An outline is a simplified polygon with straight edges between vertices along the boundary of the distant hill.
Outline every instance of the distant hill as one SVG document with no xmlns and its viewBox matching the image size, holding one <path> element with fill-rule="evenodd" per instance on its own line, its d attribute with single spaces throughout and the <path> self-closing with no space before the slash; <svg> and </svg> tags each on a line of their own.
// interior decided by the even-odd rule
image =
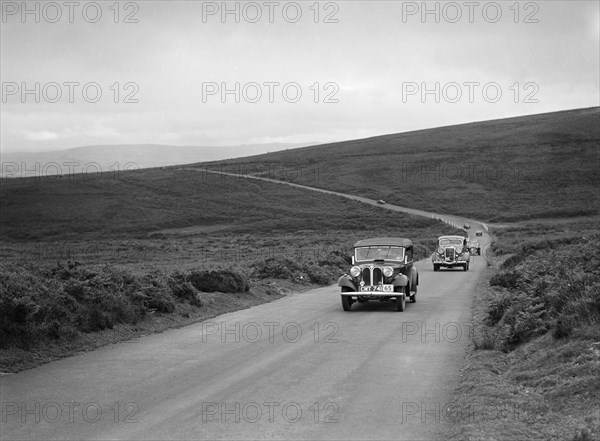
<svg viewBox="0 0 600 441">
<path fill-rule="evenodd" d="M 600 183 L 600 108 L 596 107 L 450 126 L 295 149 L 233 160 L 209 163 L 202 166 L 238 173 L 260 175 L 377 199 L 383 199 L 390 203 L 426 210 L 462 215 L 489 221 L 505 221 L 544 217 L 559 217 L 598 214 Z"/>
<path fill-rule="evenodd" d="M 111 171 L 140 168 L 148 168 L 202 161 L 209 161 L 246 156 L 309 145 L 311 143 L 297 144 L 273 143 L 269 144 L 255 144 L 221 147 L 202 147 L 162 145 L 101 145 L 80 147 L 57 151 L 39 152 L 2 152 L 1 159 L 2 165 L 0 175 L 4 177 L 17 177 L 32 176 L 36 170 L 43 175 L 69 174 L 86 170 L 91 173 L 98 170 L 105 171 Z"/>
</svg>

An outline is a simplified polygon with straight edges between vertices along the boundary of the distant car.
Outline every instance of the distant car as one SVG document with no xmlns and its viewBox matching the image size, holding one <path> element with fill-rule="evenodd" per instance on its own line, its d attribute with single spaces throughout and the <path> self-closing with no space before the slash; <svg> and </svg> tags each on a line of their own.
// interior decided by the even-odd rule
<svg viewBox="0 0 600 441">
<path fill-rule="evenodd" d="M 353 248 L 352 265 L 348 274 L 344 274 L 339 278 L 338 285 L 341 289 L 341 300 L 344 311 L 350 311 L 352 304 L 356 302 L 363 303 L 374 300 L 388 302 L 394 300 L 397 311 L 404 311 L 407 296 L 412 303 L 416 302 L 417 287 L 419 279 L 418 272 L 413 260 L 413 243 L 409 239 L 392 237 L 381 237 L 361 240 L 355 243 Z"/>
<path fill-rule="evenodd" d="M 483 232 L 481 230 L 477 230 L 475 234 L 477 238 L 478 237 L 482 237 L 483 236 Z"/>
<path fill-rule="evenodd" d="M 470 254 L 473 255 L 481 255 L 481 250 L 480 243 L 477 241 L 470 241 L 468 245 L 469 246 Z"/>
<path fill-rule="evenodd" d="M 380 199 L 381 200 L 377 200 L 377 203 L 383 205 L 387 203 L 385 201 Z"/>
<path fill-rule="evenodd" d="M 470 257 L 469 249 L 467 245 L 467 238 L 460 236 L 440 236 L 437 241 L 437 248 L 432 256 L 433 270 L 438 272 L 440 268 L 447 267 L 462 267 L 464 271 L 468 271 L 469 267 Z"/>
<path fill-rule="evenodd" d="M 463 226 L 464 229 L 470 229 L 470 225 L 465 223 Z"/>
</svg>

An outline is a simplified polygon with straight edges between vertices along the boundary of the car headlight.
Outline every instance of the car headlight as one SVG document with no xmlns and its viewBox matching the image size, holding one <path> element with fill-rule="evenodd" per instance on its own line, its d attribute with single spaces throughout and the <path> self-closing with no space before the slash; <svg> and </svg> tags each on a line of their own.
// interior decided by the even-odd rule
<svg viewBox="0 0 600 441">
<path fill-rule="evenodd" d="M 443 254 L 444 250 L 442 247 L 438 247 L 437 251 L 439 254 Z"/>
<path fill-rule="evenodd" d="M 357 277 L 360 275 L 361 271 L 359 267 L 358 266 L 354 266 L 350 269 L 350 273 L 352 277 Z"/>
<path fill-rule="evenodd" d="M 393 274 L 393 268 L 388 266 L 387 266 L 383 268 L 383 275 L 386 277 L 391 277 Z"/>
</svg>

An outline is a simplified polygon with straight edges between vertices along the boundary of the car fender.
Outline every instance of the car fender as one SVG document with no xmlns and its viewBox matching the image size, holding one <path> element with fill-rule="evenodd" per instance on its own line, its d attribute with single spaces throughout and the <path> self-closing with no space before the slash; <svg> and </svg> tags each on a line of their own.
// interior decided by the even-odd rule
<svg viewBox="0 0 600 441">
<path fill-rule="evenodd" d="M 341 287 L 346 287 L 350 288 L 354 291 L 356 291 L 356 287 L 352 279 L 349 275 L 345 274 L 339 278 L 338 282 L 338 286 Z"/>
<path fill-rule="evenodd" d="M 399 275 L 395 277 L 393 281 L 393 284 L 395 287 L 400 286 L 406 286 L 408 283 L 408 278 L 406 275 L 402 274 Z"/>
<path fill-rule="evenodd" d="M 411 271 L 411 274 L 412 286 L 418 286 L 419 282 L 418 271 L 416 267 L 413 267 Z"/>
</svg>

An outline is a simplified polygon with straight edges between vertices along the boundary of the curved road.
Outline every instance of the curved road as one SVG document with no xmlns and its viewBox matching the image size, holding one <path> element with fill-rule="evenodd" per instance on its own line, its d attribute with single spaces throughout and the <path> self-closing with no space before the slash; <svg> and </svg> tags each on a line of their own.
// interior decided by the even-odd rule
<svg viewBox="0 0 600 441">
<path fill-rule="evenodd" d="M 251 179 L 286 185 L 307 190 L 338 196 L 358 201 L 366 204 L 373 205 L 395 211 L 399 211 L 418 216 L 431 218 L 440 220 L 457 228 L 461 228 L 467 222 L 472 228 L 470 234 L 474 236 L 474 230 L 481 229 L 484 233 L 488 231 L 488 226 L 479 221 L 459 216 L 442 214 L 389 204 L 381 205 L 375 200 L 359 196 L 304 185 L 247 174 L 239 174 L 194 168 L 179 168 L 179 170 L 192 170 L 204 173 L 209 173 L 232 177 L 238 179 Z M 480 240 L 483 246 L 483 241 L 488 242 L 489 238 L 484 237 L 484 241 Z"/>
<path fill-rule="evenodd" d="M 473 290 L 486 263 L 476 256 L 469 271 L 449 270 L 433 273 L 430 261 L 419 262 L 420 284 L 416 304 L 408 303 L 405 312 L 396 312 L 392 303 L 354 304 L 351 312 L 342 312 L 338 287 L 331 286 L 308 291 L 248 309 L 226 314 L 206 322 L 110 346 L 0 378 L 2 414 L 0 439 L 204 439 L 395 439 L 418 440 L 444 439 L 445 423 L 455 417 L 458 407 L 451 402 L 471 330 L 470 311 Z M 389 209 L 445 218 L 445 222 L 461 224 L 465 219 L 385 205 Z M 372 205 L 376 201 L 345 195 Z M 479 224 L 471 220 L 473 233 Z"/>
</svg>

